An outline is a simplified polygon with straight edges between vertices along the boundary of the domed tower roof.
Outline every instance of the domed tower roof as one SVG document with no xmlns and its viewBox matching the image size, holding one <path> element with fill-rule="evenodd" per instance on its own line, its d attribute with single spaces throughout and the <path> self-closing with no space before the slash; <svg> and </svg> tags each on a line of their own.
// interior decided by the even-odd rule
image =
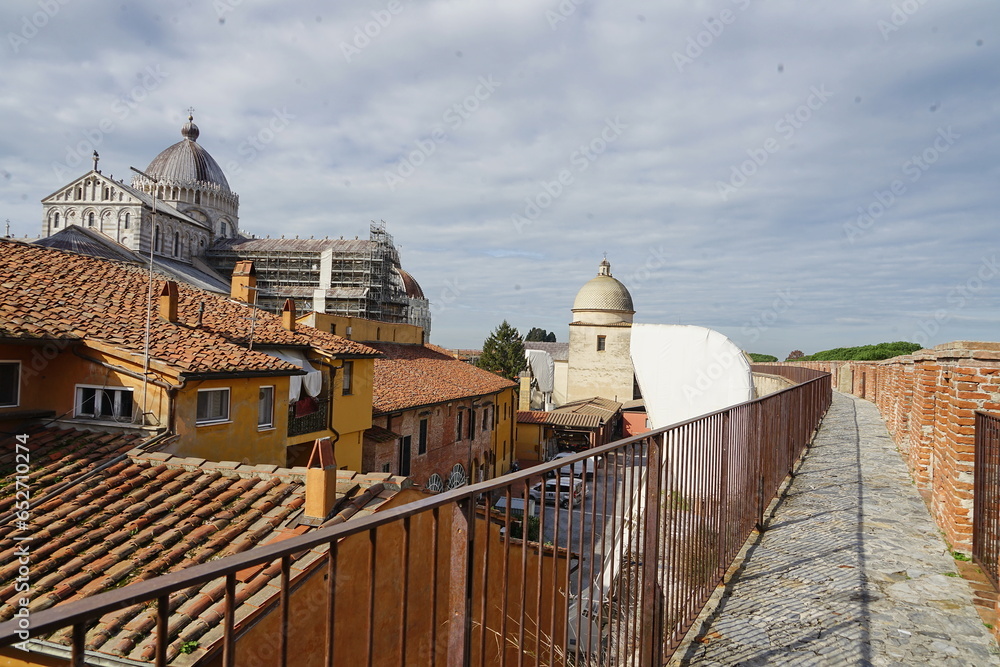
<svg viewBox="0 0 1000 667">
<path fill-rule="evenodd" d="M 212 156 L 197 141 L 200 131 L 193 121 L 193 116 L 189 115 L 188 121 L 182 128 L 181 132 L 183 139 L 167 148 L 154 158 L 144 172 L 163 181 L 181 184 L 209 184 L 218 186 L 225 192 L 230 192 L 229 185 L 222 169 Z"/>
<path fill-rule="evenodd" d="M 407 297 L 421 299 L 426 299 L 420 286 L 411 274 L 400 268 L 396 268 L 396 270 L 402 280 Z"/>
<path fill-rule="evenodd" d="M 574 313 L 578 311 L 610 311 L 623 314 L 631 315 L 635 313 L 631 295 L 625 286 L 611 275 L 610 264 L 605 258 L 600 264 L 598 275 L 583 285 L 577 294 L 572 309 Z"/>
</svg>

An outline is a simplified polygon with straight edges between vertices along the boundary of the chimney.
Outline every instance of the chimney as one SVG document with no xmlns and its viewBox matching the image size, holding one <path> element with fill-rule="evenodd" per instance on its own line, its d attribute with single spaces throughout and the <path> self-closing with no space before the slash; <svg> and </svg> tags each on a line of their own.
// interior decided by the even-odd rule
<svg viewBox="0 0 1000 667">
<path fill-rule="evenodd" d="M 336 499 L 337 477 L 337 466 L 331 441 L 328 437 L 315 440 L 313 449 L 307 464 L 304 515 L 309 518 L 323 521 L 333 508 Z"/>
<path fill-rule="evenodd" d="M 232 274 L 231 287 L 231 298 L 248 303 L 256 303 L 256 271 L 252 261 L 237 261 Z"/>
<path fill-rule="evenodd" d="M 526 371 L 524 371 L 519 374 L 519 401 L 518 410 L 525 411 L 531 410 L 531 375 Z"/>
<path fill-rule="evenodd" d="M 177 283 L 174 281 L 166 281 L 160 293 L 159 314 L 161 318 L 169 322 L 176 323 L 178 320 L 178 300 L 179 296 Z"/>
<path fill-rule="evenodd" d="M 296 313 L 294 300 L 290 298 L 286 300 L 282 309 L 282 326 L 289 331 L 294 331 L 296 322 Z"/>
</svg>

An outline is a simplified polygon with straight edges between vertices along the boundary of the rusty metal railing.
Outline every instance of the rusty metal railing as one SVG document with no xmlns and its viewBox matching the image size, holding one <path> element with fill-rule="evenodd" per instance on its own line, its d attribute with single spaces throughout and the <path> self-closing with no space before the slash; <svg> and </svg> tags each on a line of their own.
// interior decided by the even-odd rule
<svg viewBox="0 0 1000 667">
<path fill-rule="evenodd" d="M 995 589 L 1000 589 L 1000 574 L 998 570 L 1000 558 L 1000 416 L 982 411 L 976 411 L 975 418 L 974 508 L 973 513 L 973 557 Z"/>
<path fill-rule="evenodd" d="M 426 498 L 368 516 L 32 614 L 31 637 L 42 637 L 71 626 L 73 665 L 84 665 L 88 634 L 101 616 L 135 605 L 148 605 L 155 618 L 156 664 L 165 666 L 176 656 L 181 640 L 170 631 L 177 597 L 214 581 L 225 591 L 223 620 L 204 634 L 205 660 L 219 659 L 223 665 L 287 664 L 348 665 L 660 665 L 670 657 L 729 567 L 813 435 L 832 399 L 828 374 L 800 368 L 776 367 L 765 372 L 794 375 L 801 384 L 753 401 L 503 477 Z M 249 617 L 239 606 L 242 570 L 261 565 L 273 566 L 278 593 L 274 606 Z M 595 464 L 592 476 L 547 501 L 541 484 L 550 473 L 557 488 L 570 477 L 560 468 L 591 459 Z M 0 625 L 0 648 L 21 641 L 17 619 Z M 295 571 L 292 558 L 309 549 L 322 554 L 311 566 Z M 500 497 L 506 498 L 502 513 L 491 508 Z M 520 498 L 521 513 L 511 511 L 514 498 Z"/>
</svg>

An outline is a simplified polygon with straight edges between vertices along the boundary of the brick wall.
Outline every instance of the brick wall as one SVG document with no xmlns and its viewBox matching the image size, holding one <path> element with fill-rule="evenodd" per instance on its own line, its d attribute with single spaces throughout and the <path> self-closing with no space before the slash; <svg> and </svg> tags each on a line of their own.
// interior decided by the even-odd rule
<svg viewBox="0 0 1000 667">
<path fill-rule="evenodd" d="M 956 341 L 881 362 L 789 362 L 832 373 L 833 388 L 852 393 L 875 403 L 939 526 L 955 549 L 970 552 L 972 545 L 972 531 L 974 456 L 974 413 L 977 408 L 1000 413 L 1000 343 Z"/>
</svg>

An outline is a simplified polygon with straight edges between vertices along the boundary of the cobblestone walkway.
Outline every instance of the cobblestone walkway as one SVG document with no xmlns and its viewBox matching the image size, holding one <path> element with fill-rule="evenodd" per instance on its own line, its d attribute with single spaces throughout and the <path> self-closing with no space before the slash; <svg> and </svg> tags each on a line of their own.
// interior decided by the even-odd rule
<svg viewBox="0 0 1000 667">
<path fill-rule="evenodd" d="M 765 532 L 750 548 L 741 569 L 734 575 L 716 610 L 708 615 L 696 639 L 680 649 L 671 664 L 699 666 L 766 665 L 980 666 L 1000 664 L 992 637 L 975 610 L 966 580 L 955 577 L 956 567 L 873 403 L 835 392 L 832 407 L 781 503 L 777 506 Z"/>
</svg>

